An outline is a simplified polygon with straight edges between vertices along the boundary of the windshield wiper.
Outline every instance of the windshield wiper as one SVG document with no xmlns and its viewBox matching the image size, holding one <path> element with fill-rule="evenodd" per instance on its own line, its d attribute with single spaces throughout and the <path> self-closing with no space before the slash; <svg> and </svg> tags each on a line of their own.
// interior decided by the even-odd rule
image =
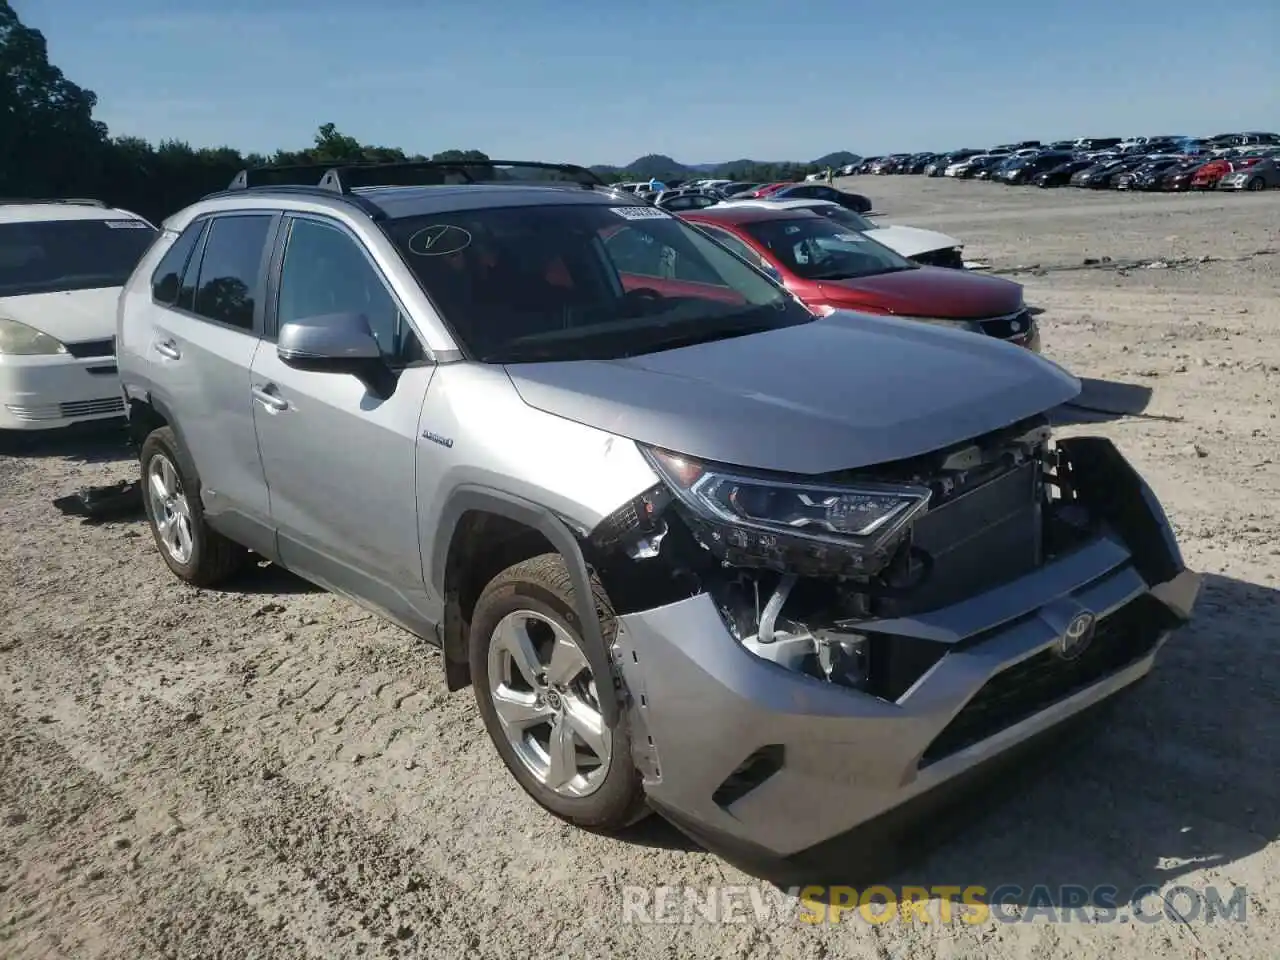
<svg viewBox="0 0 1280 960">
<path fill-rule="evenodd" d="M 777 325 L 769 322 L 757 321 L 758 322 L 728 324 L 717 327 L 694 329 L 644 341 L 639 346 L 622 354 L 624 358 L 716 341 L 778 329 Z"/>
</svg>

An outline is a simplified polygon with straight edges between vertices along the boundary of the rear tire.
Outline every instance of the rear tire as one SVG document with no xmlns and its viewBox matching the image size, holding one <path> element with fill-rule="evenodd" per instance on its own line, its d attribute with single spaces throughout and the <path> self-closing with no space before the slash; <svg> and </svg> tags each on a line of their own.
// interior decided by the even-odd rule
<svg viewBox="0 0 1280 960">
<path fill-rule="evenodd" d="M 153 431 L 143 442 L 140 453 L 145 511 L 161 557 L 176 577 L 194 586 L 209 587 L 225 580 L 242 568 L 248 551 L 211 528 L 206 522 L 200 497 L 200 481 L 194 465 L 168 426 Z"/>
<path fill-rule="evenodd" d="M 615 832 L 639 820 L 646 812 L 641 778 L 632 761 L 630 729 L 624 712 L 613 730 L 604 727 L 598 708 L 597 684 L 613 684 L 614 677 L 594 678 L 582 651 L 585 647 L 571 583 L 562 556 L 552 553 L 525 560 L 498 574 L 483 590 L 471 617 L 469 648 L 472 684 L 479 710 L 495 748 L 518 783 L 544 809 L 577 826 L 605 833 Z M 606 646 L 612 644 L 617 628 L 612 607 L 599 581 L 592 577 L 593 598 Z"/>
</svg>

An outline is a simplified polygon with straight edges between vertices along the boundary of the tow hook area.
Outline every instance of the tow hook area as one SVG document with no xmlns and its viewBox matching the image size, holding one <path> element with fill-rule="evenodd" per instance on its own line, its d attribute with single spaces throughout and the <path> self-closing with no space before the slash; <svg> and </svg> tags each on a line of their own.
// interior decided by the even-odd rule
<svg viewBox="0 0 1280 960">
<path fill-rule="evenodd" d="M 1130 550 L 1135 568 L 1151 587 L 1151 592 L 1182 622 L 1189 622 L 1200 589 L 1201 576 L 1187 568 L 1167 516 L 1148 484 L 1109 439 L 1098 437 L 1076 437 L 1056 441 L 1055 475 L 1064 499 L 1074 500 L 1113 530 Z"/>
<path fill-rule="evenodd" d="M 1151 587 L 1151 595 L 1162 603 L 1184 624 L 1192 619 L 1194 606 L 1201 589 L 1203 577 L 1199 573 L 1186 569 L 1171 580 Z"/>
</svg>

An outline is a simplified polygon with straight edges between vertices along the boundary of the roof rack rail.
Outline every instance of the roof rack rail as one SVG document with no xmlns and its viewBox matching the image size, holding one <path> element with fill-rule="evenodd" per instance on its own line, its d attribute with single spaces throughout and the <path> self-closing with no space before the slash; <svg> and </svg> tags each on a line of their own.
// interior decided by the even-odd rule
<svg viewBox="0 0 1280 960">
<path fill-rule="evenodd" d="M 61 204 L 91 206 L 102 208 L 109 206 L 103 201 L 91 198 L 33 198 L 11 197 L 0 197 L 0 204 L 9 205 L 32 204 Z"/>
<path fill-rule="evenodd" d="M 525 161 L 489 160 L 461 160 L 457 161 L 417 161 L 359 162 L 343 164 L 317 164 L 251 168 L 240 170 L 227 189 L 236 190 L 277 186 L 316 186 L 333 193 L 349 195 L 355 187 L 440 185 L 460 180 L 464 183 L 503 182 L 497 175 L 498 168 L 505 167 L 558 173 L 588 190 L 607 184 L 590 169 L 578 165 Z"/>
</svg>

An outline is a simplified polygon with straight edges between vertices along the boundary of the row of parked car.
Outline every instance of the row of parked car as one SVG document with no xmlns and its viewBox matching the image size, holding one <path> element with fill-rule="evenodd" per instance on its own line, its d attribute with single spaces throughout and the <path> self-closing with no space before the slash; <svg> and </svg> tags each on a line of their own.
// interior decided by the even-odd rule
<svg viewBox="0 0 1280 960">
<path fill-rule="evenodd" d="M 1117 138 L 1098 138 L 1042 144 L 1036 141 L 996 146 L 986 150 L 966 149 L 943 154 L 915 154 L 873 158 L 857 166 L 857 172 L 874 175 L 903 174 L 987 180 L 1009 184 L 1032 184 L 1044 188 L 1069 186 L 1098 189 L 1165 191 L 1218 189 L 1260 191 L 1280 186 L 1280 134 L 1250 133 L 1198 139 L 1165 136 L 1124 140 Z"/>
<path fill-rule="evenodd" d="M 498 759 L 529 797 L 563 820 L 600 832 L 620 831 L 652 809 L 715 850 L 787 884 L 847 874 L 849 853 L 904 841 L 979 778 L 993 779 L 1042 736 L 1142 679 L 1172 631 L 1189 620 L 1199 588 L 1155 495 L 1106 438 L 1051 438 L 1051 416 L 1080 396 L 1080 381 L 1034 352 L 997 341 L 1027 314 L 1017 283 L 911 263 L 835 218 L 760 198 L 674 214 L 564 164 L 571 181 L 442 184 L 447 165 L 430 164 L 252 171 L 154 226 L 101 204 L 9 204 L 0 217 L 0 366 L 26 369 L 30 391 L 44 366 L 122 405 L 139 459 L 139 491 L 160 558 L 177 579 L 204 588 L 226 583 L 251 560 L 266 560 L 344 595 L 437 647 L 447 690 L 471 689 Z M 986 337 L 957 328 L 996 309 L 1008 325 Z"/>
<path fill-rule="evenodd" d="M 1040 337 L 1033 313 L 1024 303 L 1019 283 L 966 271 L 962 241 L 944 233 L 903 225 L 889 225 L 858 212 L 868 201 L 821 183 L 753 184 L 749 190 L 728 192 L 711 182 L 665 190 L 645 201 L 692 224 L 782 284 L 812 310 L 821 313 L 844 309 L 925 319 L 932 323 L 984 333 L 1039 351 Z M 0 431 L 43 429 L 120 416 L 125 406 L 116 381 L 114 318 L 120 287 L 158 235 L 156 227 L 136 214 L 93 200 L 33 201 L 0 201 Z M 647 246 L 630 251 L 622 262 L 638 276 L 680 281 L 687 265 L 678 250 Z M 636 193 L 614 185 L 609 191 L 620 197 Z"/>
</svg>

